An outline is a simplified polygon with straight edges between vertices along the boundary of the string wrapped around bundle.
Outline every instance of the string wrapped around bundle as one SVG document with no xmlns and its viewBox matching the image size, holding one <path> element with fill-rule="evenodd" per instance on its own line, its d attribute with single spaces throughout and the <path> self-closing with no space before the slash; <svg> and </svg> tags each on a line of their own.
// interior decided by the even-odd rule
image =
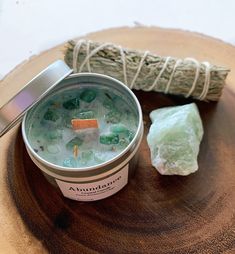
<svg viewBox="0 0 235 254">
<path fill-rule="evenodd" d="M 162 57 L 147 51 L 143 52 L 130 49 L 126 49 L 112 43 L 100 43 L 87 40 L 81 40 L 77 41 L 69 41 L 67 47 L 65 54 L 65 61 L 76 72 L 92 72 L 104 74 L 111 76 L 125 83 L 131 89 L 161 92 L 168 94 L 180 95 L 186 97 L 192 97 L 199 100 L 210 101 L 216 101 L 220 98 L 229 70 L 228 68 L 211 64 L 207 62 L 200 62 L 193 58 L 187 58 L 181 59 L 169 56 L 167 57 Z"/>
</svg>

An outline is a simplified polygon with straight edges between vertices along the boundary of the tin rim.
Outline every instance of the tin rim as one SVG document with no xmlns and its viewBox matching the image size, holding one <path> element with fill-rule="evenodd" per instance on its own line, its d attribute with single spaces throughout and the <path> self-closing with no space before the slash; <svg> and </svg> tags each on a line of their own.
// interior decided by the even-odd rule
<svg viewBox="0 0 235 254">
<path fill-rule="evenodd" d="M 137 109 L 139 119 L 138 122 L 138 126 L 135 135 L 133 139 L 125 149 L 120 153 L 111 159 L 107 161 L 93 166 L 72 168 L 60 166 L 57 165 L 47 161 L 37 154 L 33 149 L 29 143 L 28 140 L 25 129 L 26 125 L 27 112 L 24 116 L 22 123 L 22 134 L 25 144 L 34 157 L 40 162 L 45 165 L 59 171 L 75 172 L 78 171 L 92 171 L 98 169 L 102 167 L 106 167 L 110 165 L 114 162 L 121 158 L 124 155 L 129 152 L 129 151 L 135 144 L 137 140 L 140 135 L 142 136 L 141 133 L 143 127 L 142 125 L 143 119 L 141 107 L 139 102 L 135 95 L 125 84 L 118 80 L 112 77 L 106 75 L 95 73 L 91 73 L 83 72 L 85 73 L 80 73 L 72 74 L 65 78 L 64 80 L 68 80 L 73 79 L 79 77 L 87 77 L 100 78 L 102 84 L 102 79 L 105 80 L 103 79 L 109 80 L 120 85 L 132 98 L 135 102 Z"/>
<path fill-rule="evenodd" d="M 16 94 L 3 105 L 0 109 L 0 137 L 6 133 L 20 121 L 27 112 L 29 110 L 36 104 L 45 96 L 60 82 L 65 79 L 68 75 L 72 73 L 73 70 L 69 68 L 65 62 L 61 60 L 57 60 L 44 69 L 31 80 Z M 46 78 L 48 82 L 46 86 L 42 86 L 42 89 L 37 90 L 37 86 L 39 82 L 44 81 Z M 8 119 L 6 116 L 6 112 L 9 112 L 13 115 Z"/>
</svg>

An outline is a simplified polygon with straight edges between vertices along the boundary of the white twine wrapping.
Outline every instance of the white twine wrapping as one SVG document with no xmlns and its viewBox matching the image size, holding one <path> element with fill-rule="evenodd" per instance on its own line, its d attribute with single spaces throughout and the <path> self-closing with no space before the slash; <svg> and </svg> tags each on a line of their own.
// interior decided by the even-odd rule
<svg viewBox="0 0 235 254">
<path fill-rule="evenodd" d="M 128 86 L 127 76 L 126 59 L 124 51 L 121 46 L 117 46 L 111 43 L 105 43 L 100 45 L 96 48 L 90 51 L 90 45 L 91 41 L 79 40 L 76 44 L 73 51 L 73 68 L 74 72 L 81 72 L 86 64 L 89 72 L 91 72 L 90 62 L 90 58 L 98 52 L 107 46 L 112 46 L 119 50 L 123 67 L 123 71 L 124 83 Z M 200 72 L 200 63 L 196 59 L 192 58 L 187 58 L 183 59 L 178 59 L 175 64 L 164 92 L 168 93 L 171 84 L 175 73 L 177 68 L 181 62 L 186 61 L 190 61 L 194 63 L 196 68 L 195 71 L 195 76 L 191 87 L 186 97 L 189 97 L 193 92 L 196 87 Z M 198 99 L 203 101 L 206 97 L 209 89 L 211 72 L 211 66 L 207 61 L 202 63 L 205 67 L 205 79 L 202 91 Z M 154 81 L 153 84 L 142 90 L 147 91 L 155 90 L 158 86 L 158 82 L 167 67 L 169 62 L 172 58 L 170 56 L 166 58 L 164 64 L 161 70 Z M 149 53 L 148 51 L 145 51 L 137 69 L 136 73 L 133 78 L 130 84 L 129 89 L 134 89 L 138 87 L 135 87 L 136 81 L 143 66 L 146 58 Z M 78 69 L 77 63 L 78 57 L 79 52 L 83 43 L 86 43 L 87 46 L 86 51 L 87 56 L 85 58 Z"/>
</svg>

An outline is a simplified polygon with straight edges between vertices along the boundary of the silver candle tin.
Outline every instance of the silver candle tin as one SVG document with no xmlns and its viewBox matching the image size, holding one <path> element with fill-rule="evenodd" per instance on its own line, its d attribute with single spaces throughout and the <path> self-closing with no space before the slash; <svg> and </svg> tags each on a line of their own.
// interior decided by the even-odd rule
<svg viewBox="0 0 235 254">
<path fill-rule="evenodd" d="M 132 141 L 122 152 L 112 159 L 104 163 L 90 167 L 78 168 L 67 168 L 50 163 L 39 156 L 30 145 L 27 135 L 28 122 L 35 107 L 30 108 L 24 116 L 22 124 L 22 132 L 27 151 L 32 160 L 42 172 L 49 182 L 60 189 L 64 196 L 68 198 L 80 201 L 94 201 L 108 197 L 116 193 L 124 187 L 128 183 L 128 179 L 132 176 L 137 165 L 138 151 L 143 135 L 143 124 L 141 107 L 134 93 L 126 86 L 121 82 L 113 78 L 104 75 L 92 73 L 81 73 L 79 74 L 73 74 L 62 80 L 45 96 L 40 100 L 48 99 L 53 93 L 67 89 L 77 87 L 77 89 L 84 88 L 86 84 L 90 86 L 99 84 L 104 87 L 120 92 L 126 100 L 128 100 L 134 107 L 138 116 L 138 126 L 137 131 Z"/>
</svg>

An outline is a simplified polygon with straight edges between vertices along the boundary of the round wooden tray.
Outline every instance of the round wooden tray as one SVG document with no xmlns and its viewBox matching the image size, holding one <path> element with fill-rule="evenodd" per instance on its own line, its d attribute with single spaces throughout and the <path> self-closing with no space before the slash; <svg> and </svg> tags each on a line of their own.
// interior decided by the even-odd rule
<svg viewBox="0 0 235 254">
<path fill-rule="evenodd" d="M 134 177 L 124 189 L 112 197 L 100 201 L 89 203 L 76 202 L 62 197 L 61 193 L 50 185 L 30 159 L 25 149 L 20 132 L 17 127 L 1 139 L 0 146 L 1 151 L 0 158 L 1 166 L 0 175 L 0 235 L 1 253 L 70 253 L 235 253 L 235 116 L 234 112 L 235 102 L 235 48 L 218 40 L 197 34 L 176 30 L 138 27 L 111 29 L 88 35 L 90 39 L 101 41 L 109 41 L 120 44 L 125 47 L 148 50 L 163 55 L 170 55 L 180 57 L 190 56 L 195 58 L 230 67 L 232 71 L 229 75 L 222 97 L 218 103 L 209 103 L 197 102 L 203 122 L 205 134 L 200 148 L 199 161 L 199 171 L 187 177 L 171 176 L 161 176 L 151 165 L 149 152 L 146 141 L 146 135 L 150 125 L 149 114 L 151 110 L 159 107 L 189 103 L 191 100 L 154 93 L 135 92 L 141 103 L 144 115 L 145 127 L 145 136 L 141 145 L 140 162 Z M 19 66 L 0 83 L 2 104 L 38 72 L 53 61 L 59 58 L 63 59 L 63 44 L 29 60 Z"/>
</svg>

